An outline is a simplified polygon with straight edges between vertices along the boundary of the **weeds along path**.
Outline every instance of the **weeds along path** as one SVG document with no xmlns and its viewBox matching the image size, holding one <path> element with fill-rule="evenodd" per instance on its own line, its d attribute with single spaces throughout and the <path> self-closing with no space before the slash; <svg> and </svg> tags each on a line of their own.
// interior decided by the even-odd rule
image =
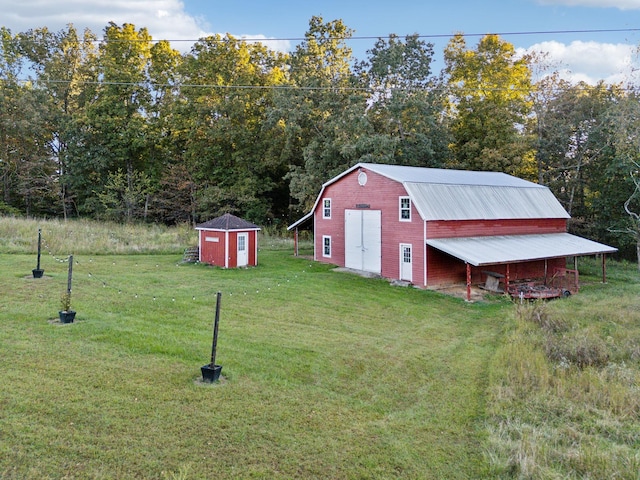
<svg viewBox="0 0 640 480">
<path fill-rule="evenodd" d="M 72 305 L 78 313 L 74 325 L 55 325 L 59 298 L 66 285 L 66 264 L 46 264 L 42 282 L 29 278 L 33 256 L 2 255 L 0 311 L 4 323 L 0 331 L 0 477 L 5 478 L 358 478 L 481 478 L 485 471 L 484 410 L 489 361 L 502 337 L 505 312 L 512 305 L 501 301 L 473 304 L 432 292 L 390 286 L 387 281 L 363 278 L 291 256 L 288 251 L 261 251 L 258 268 L 232 271 L 197 265 L 179 265 L 180 256 L 76 256 Z M 216 291 L 223 292 L 217 360 L 223 365 L 223 383 L 207 387 L 197 384 L 200 366 L 208 361 Z"/>
</svg>

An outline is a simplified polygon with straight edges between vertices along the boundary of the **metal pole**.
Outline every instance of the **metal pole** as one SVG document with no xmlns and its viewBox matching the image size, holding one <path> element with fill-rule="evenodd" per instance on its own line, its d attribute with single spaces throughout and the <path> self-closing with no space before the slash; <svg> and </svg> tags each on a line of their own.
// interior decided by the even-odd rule
<svg viewBox="0 0 640 480">
<path fill-rule="evenodd" d="M 38 241 L 37 260 L 37 270 L 40 270 L 41 250 L 41 228 L 39 228 L 38 233 Z"/>
<path fill-rule="evenodd" d="M 213 338 L 212 346 L 211 361 L 210 366 L 213 367 L 215 366 L 215 361 L 217 345 L 218 331 L 219 320 L 220 312 L 221 296 L 221 292 L 217 292 L 216 311 L 215 316 Z"/>
<path fill-rule="evenodd" d="M 72 277 L 73 259 L 73 255 L 70 255 L 69 258 L 68 277 L 67 292 L 70 296 L 72 289 Z"/>
</svg>

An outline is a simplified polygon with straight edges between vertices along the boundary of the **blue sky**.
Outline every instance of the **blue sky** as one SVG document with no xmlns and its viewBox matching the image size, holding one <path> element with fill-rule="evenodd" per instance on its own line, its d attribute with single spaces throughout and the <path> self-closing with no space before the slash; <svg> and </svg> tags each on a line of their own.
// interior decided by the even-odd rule
<svg viewBox="0 0 640 480">
<path fill-rule="evenodd" d="M 469 34 L 501 33 L 503 38 L 521 51 L 533 49 L 546 52 L 560 64 L 566 78 L 593 83 L 601 79 L 611 82 L 626 81 L 631 78 L 630 67 L 638 64 L 633 52 L 640 44 L 640 20 L 640 0 L 452 0 L 448 2 L 421 0 L 330 0 L 311 2 L 296 0 L 248 1 L 191 0 L 59 0 L 55 2 L 43 0 L 0 0 L 0 24 L 15 32 L 46 26 L 51 30 L 60 30 L 70 22 L 80 29 L 87 27 L 100 34 L 109 20 L 121 24 L 126 22 L 148 28 L 153 37 L 184 41 L 172 43 L 175 48 L 188 51 L 189 41 L 211 33 L 230 33 L 239 37 L 278 39 L 269 43 L 270 47 L 285 50 L 293 49 L 308 28 L 309 19 L 316 14 L 327 20 L 341 19 L 353 31 L 355 37 L 385 37 L 392 32 L 401 36 L 417 33 L 435 44 L 438 61 L 434 67 L 437 71 L 443 67 L 440 57 L 449 35 L 458 32 Z M 365 59 L 367 49 L 374 45 L 375 38 L 355 38 L 348 43 L 357 58 Z M 623 32 L 560 33 L 506 35 L 521 32 L 563 32 L 578 30 L 628 30 Z M 468 37 L 468 44 L 473 47 L 480 37 Z"/>
</svg>

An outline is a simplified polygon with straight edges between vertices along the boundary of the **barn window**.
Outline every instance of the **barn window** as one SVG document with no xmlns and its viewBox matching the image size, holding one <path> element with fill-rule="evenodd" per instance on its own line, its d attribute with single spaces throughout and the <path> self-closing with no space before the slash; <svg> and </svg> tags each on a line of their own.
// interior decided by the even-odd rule
<svg viewBox="0 0 640 480">
<path fill-rule="evenodd" d="M 331 198 L 327 198 L 323 200 L 323 218 L 328 219 L 332 218 L 331 217 Z"/>
<path fill-rule="evenodd" d="M 399 197 L 399 221 L 411 221 L 411 202 L 410 197 Z"/>
<path fill-rule="evenodd" d="M 331 237 L 329 236 L 323 236 L 323 257 L 331 257 Z"/>
</svg>

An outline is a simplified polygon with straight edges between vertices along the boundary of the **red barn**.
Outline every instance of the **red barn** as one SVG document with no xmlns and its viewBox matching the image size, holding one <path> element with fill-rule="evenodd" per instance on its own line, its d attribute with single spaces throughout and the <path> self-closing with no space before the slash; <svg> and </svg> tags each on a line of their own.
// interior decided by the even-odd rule
<svg viewBox="0 0 640 480">
<path fill-rule="evenodd" d="M 465 282 L 468 286 L 485 282 L 489 272 L 509 281 L 544 277 L 556 267 L 565 267 L 566 257 L 616 252 L 615 248 L 567 233 L 568 214 L 548 188 L 503 173 L 466 171 L 377 164 L 359 163 L 324 184 L 312 210 L 288 229 L 293 229 L 313 218 L 315 260 L 373 273 L 385 278 L 403 280 L 423 288 Z"/>
<path fill-rule="evenodd" d="M 231 268 L 251 266 L 256 266 L 258 262 L 258 240 L 257 235 L 260 228 L 254 224 L 227 213 L 219 217 L 196 226 L 199 233 L 198 245 L 199 249 L 199 261 L 226 268 Z"/>
</svg>

